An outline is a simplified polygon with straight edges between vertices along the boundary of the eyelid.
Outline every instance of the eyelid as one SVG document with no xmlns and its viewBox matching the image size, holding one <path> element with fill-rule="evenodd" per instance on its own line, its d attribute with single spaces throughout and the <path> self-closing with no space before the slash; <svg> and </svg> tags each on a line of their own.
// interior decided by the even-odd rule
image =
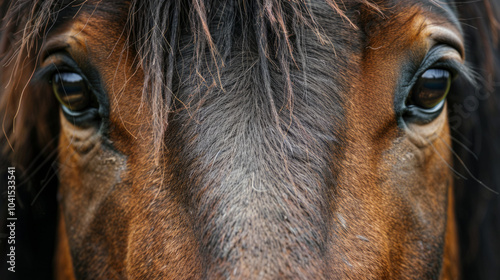
<svg viewBox="0 0 500 280">
<path fill-rule="evenodd" d="M 441 110 L 443 106 L 446 101 L 446 98 L 445 98 L 435 106 L 432 108 L 427 109 L 423 108 L 419 108 L 419 110 L 423 112 L 428 114 L 432 114 L 437 112 Z M 409 106 L 413 106 L 415 105 L 411 105 Z"/>
<path fill-rule="evenodd" d="M 82 76 L 85 82 L 91 86 L 86 76 L 75 61 L 71 57 L 70 55 L 63 51 L 64 52 L 60 52 L 54 53 L 49 56 L 41 63 L 39 68 L 37 68 L 35 73 L 31 81 L 31 83 L 45 82 L 50 80 L 54 73 L 67 72 L 74 72 Z"/>
<path fill-rule="evenodd" d="M 435 46 L 430 50 L 425 58 L 422 62 L 417 72 L 421 72 L 420 74 L 431 68 L 437 68 L 440 66 L 446 66 L 452 68 L 449 70 L 454 70 L 458 71 L 462 62 L 460 55 L 456 49 L 448 45 L 441 44 Z"/>
<path fill-rule="evenodd" d="M 67 32 L 56 35 L 50 36 L 48 40 L 43 43 L 41 49 L 41 54 L 40 58 L 42 62 L 50 56 L 55 53 L 59 53 L 63 52 L 68 53 L 74 51 L 78 51 L 80 47 L 85 47 L 85 44 L 80 41 L 77 36 L 71 35 Z"/>
<path fill-rule="evenodd" d="M 469 68 L 463 64 L 461 60 L 457 50 L 452 47 L 448 45 L 437 45 L 433 48 L 432 48 L 413 74 L 412 78 L 402 87 L 409 91 L 410 91 L 417 81 L 421 76 L 425 72 L 430 69 L 441 69 L 450 71 L 452 75 L 452 80 L 459 76 L 464 75 L 469 78 L 471 72 Z"/>
<path fill-rule="evenodd" d="M 432 34 L 431 38 L 435 45 L 444 45 L 448 46 L 454 50 L 459 56 L 461 63 L 465 57 L 465 50 L 463 40 L 458 33 L 453 31 L 448 28 L 437 25 L 434 25 L 431 30 L 432 30 Z"/>
<path fill-rule="evenodd" d="M 459 77 L 465 78 L 469 83 L 474 84 L 476 83 L 476 77 L 475 73 L 469 66 L 465 64 L 463 60 L 459 58 L 457 51 L 449 46 L 442 46 L 440 48 L 446 50 L 442 51 L 435 51 L 434 57 L 435 56 L 438 58 L 431 58 L 426 62 L 422 63 L 421 67 L 426 67 L 422 73 L 420 69 L 418 74 L 422 74 L 426 70 L 430 68 L 439 68 L 447 70 L 451 72 L 453 80 Z"/>
<path fill-rule="evenodd" d="M 73 68 L 79 68 L 78 65 L 73 59 L 70 54 L 63 50 L 64 51 L 60 51 L 52 53 L 43 60 L 41 64 L 41 67 L 45 67 L 51 64 L 58 66 L 59 65 L 67 65 Z"/>
</svg>

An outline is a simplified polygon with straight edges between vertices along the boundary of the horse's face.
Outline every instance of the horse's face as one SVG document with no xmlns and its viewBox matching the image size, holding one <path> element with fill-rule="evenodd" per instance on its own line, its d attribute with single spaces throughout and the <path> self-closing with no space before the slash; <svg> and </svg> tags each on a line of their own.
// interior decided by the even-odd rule
<svg viewBox="0 0 500 280">
<path fill-rule="evenodd" d="M 39 71 L 44 73 L 37 83 L 60 98 L 60 134 L 58 147 L 61 217 L 58 257 L 60 266 L 73 267 L 76 276 L 87 279 L 110 278 L 163 279 L 197 278 L 275 279 L 285 277 L 311 279 L 438 278 L 443 272 L 443 258 L 449 258 L 445 244 L 449 188 L 451 184 L 449 131 L 444 100 L 451 78 L 463 71 L 463 41 L 452 6 L 442 3 L 381 4 L 382 14 L 365 4 L 346 4 L 345 18 L 321 0 L 307 6 L 307 10 L 293 10 L 290 3 L 250 4 L 213 2 L 207 17 L 202 4 L 195 0 L 190 14 L 184 6 L 178 12 L 175 55 L 155 58 L 166 62 L 163 84 L 144 68 L 137 54 L 156 46 L 135 44 L 129 38 L 128 6 L 86 3 L 74 17 L 66 16 L 65 23 L 52 30 L 43 45 Z M 195 41 L 188 22 L 199 22 L 199 30 L 209 29 L 211 40 L 199 34 Z M 147 97 L 156 85 L 163 89 L 163 98 Z M 163 12 L 177 9 L 160 5 L 156 8 Z M 196 44 L 204 38 L 206 45 L 200 52 Z M 155 101 L 170 102 L 169 110 Z M 147 87 L 143 98 L 144 84 L 152 81 L 157 83 Z"/>
</svg>

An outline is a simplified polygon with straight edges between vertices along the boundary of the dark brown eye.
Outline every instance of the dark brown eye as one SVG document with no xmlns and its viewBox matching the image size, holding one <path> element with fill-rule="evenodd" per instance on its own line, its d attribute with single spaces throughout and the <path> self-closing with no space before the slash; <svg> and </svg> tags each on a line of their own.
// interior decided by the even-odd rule
<svg viewBox="0 0 500 280">
<path fill-rule="evenodd" d="M 422 74 L 412 90 L 410 100 L 410 105 L 418 106 L 422 109 L 435 111 L 440 109 L 444 105 L 444 100 L 450 89 L 452 79 L 451 74 L 448 70 L 438 69 L 429 69 Z"/>
<path fill-rule="evenodd" d="M 87 86 L 82 76 L 76 73 L 68 72 L 63 72 L 61 73 L 56 73 L 52 78 L 52 85 L 53 91 L 56 97 L 61 104 L 67 109 L 72 112 L 80 112 L 88 108 L 91 104 L 91 93 Z"/>
</svg>

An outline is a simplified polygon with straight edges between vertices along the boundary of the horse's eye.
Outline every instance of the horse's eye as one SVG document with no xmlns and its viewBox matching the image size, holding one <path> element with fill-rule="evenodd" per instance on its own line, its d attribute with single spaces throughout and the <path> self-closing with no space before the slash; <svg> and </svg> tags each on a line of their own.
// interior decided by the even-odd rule
<svg viewBox="0 0 500 280">
<path fill-rule="evenodd" d="M 448 70 L 438 69 L 429 69 L 422 74 L 415 85 L 411 93 L 410 100 L 410 104 L 420 107 L 422 109 L 434 111 L 440 109 L 444 103 L 443 101 L 450 89 L 452 79 L 451 74 Z"/>
<path fill-rule="evenodd" d="M 56 97 L 62 105 L 68 109 L 73 112 L 79 112 L 84 110 L 88 108 L 91 102 L 91 93 L 86 84 L 82 76 L 76 73 L 69 72 L 55 73 L 52 78 L 52 85 L 53 91 Z"/>
</svg>

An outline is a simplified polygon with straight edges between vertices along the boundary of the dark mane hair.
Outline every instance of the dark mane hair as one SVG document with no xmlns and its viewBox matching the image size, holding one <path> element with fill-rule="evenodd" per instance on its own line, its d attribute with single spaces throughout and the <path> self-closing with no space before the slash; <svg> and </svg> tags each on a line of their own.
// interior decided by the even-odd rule
<svg viewBox="0 0 500 280">
<path fill-rule="evenodd" d="M 450 124 L 453 140 L 453 148 L 456 153 L 454 166 L 460 174 L 466 175 L 466 179 L 456 178 L 454 185 L 455 189 L 456 206 L 461 256 L 461 264 L 463 279 L 500 279 L 500 239 L 500 196 L 485 188 L 480 182 L 500 193 L 500 64 L 500 2 L 483 0 L 478 3 L 460 0 L 456 2 L 467 44 L 467 59 L 471 65 L 480 77 L 477 89 L 466 83 L 457 83 L 449 102 Z"/>
<path fill-rule="evenodd" d="M 325 38 L 306 1 L 298 0 L 291 1 L 269 0 L 247 1 L 197 0 L 131 0 L 130 7 L 98 2 L 109 11 L 125 12 L 128 16 L 123 32 L 128 44 L 137 53 L 136 66 L 142 68 L 144 75 L 143 101 L 151 107 L 155 141 L 154 153 L 158 155 L 162 149 L 162 139 L 168 124 L 168 114 L 172 109 L 171 99 L 177 88 L 175 69 L 177 55 L 181 47 L 188 44 L 193 45 L 192 71 L 203 89 L 222 86 L 217 72 L 208 82 L 199 75 L 207 64 L 217 68 L 224 67 L 237 35 L 242 45 L 256 45 L 257 49 L 248 50 L 258 54 L 260 69 L 269 102 L 274 102 L 271 93 L 272 78 L 269 69 L 274 66 L 282 74 L 284 103 L 292 107 L 293 93 L 290 69 L 301 63 L 302 51 L 295 40 L 303 25 L 314 31 L 321 44 L 333 44 Z M 31 87 L 29 81 L 37 66 L 40 48 L 45 38 L 50 32 L 81 11 L 82 5 L 93 5 L 83 0 L 0 0 L 0 114 L 2 129 L 0 136 L 0 175 L 5 179 L 7 166 L 16 166 L 17 172 L 20 229 L 16 229 L 21 242 L 17 250 L 26 252 L 27 260 L 19 264 L 19 271 L 36 271 L 36 278 L 51 277 L 51 273 L 57 210 L 57 168 L 55 164 L 59 119 L 56 100 L 43 94 L 43 89 Z M 488 186 L 500 191 L 500 92 L 499 88 L 500 76 L 500 4 L 492 0 L 479 1 L 455 0 L 468 45 L 467 59 L 483 79 L 477 89 L 468 83 L 458 81 L 449 105 L 452 134 L 457 155 L 455 165 L 460 174 L 471 174 Z M 500 272 L 495 270 L 500 263 L 500 197 L 485 189 L 474 177 L 467 180 L 456 179 L 456 211 L 458 216 L 464 278 L 468 278 L 495 279 L 500 278 Z M 323 0 L 352 28 L 358 28 L 351 20 L 350 8 L 370 10 L 374 15 L 382 15 L 386 10 L 380 1 L 360 0 L 339 1 Z M 463 114 L 453 108 L 472 102 L 471 95 L 479 106 Z M 2 209 L 0 213 L 1 235 L 5 233 L 6 209 Z M 5 201 L 6 180 L 0 181 L 1 198 Z M 276 128 L 280 130 L 278 112 L 272 111 Z M 6 243 L 0 239 L 0 250 L 5 257 Z M 2 262 L 0 269 L 6 272 L 6 263 Z M 218 9 L 223 2 L 224 10 Z M 189 36 L 191 41 L 182 41 Z"/>
</svg>

